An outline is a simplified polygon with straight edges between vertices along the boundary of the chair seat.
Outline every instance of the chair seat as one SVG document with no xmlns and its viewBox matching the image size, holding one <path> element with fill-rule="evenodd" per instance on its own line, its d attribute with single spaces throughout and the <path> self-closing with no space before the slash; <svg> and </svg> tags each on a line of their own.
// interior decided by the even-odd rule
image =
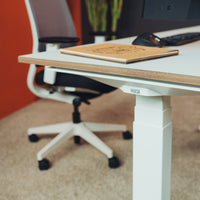
<svg viewBox="0 0 200 200">
<path fill-rule="evenodd" d="M 71 87 L 88 89 L 91 90 L 99 92 L 97 94 L 86 92 L 69 92 L 81 96 L 87 99 L 95 98 L 95 97 L 99 96 L 104 93 L 108 93 L 113 91 L 117 89 L 118 88 L 113 87 L 108 85 L 94 80 L 87 77 L 72 74 L 62 73 L 58 72 L 56 75 L 56 79 L 54 84 L 52 85 L 54 86 Z M 38 85 L 45 85 L 45 82 L 43 82 L 44 73 L 44 69 L 36 74 L 36 76 L 35 80 Z"/>
</svg>

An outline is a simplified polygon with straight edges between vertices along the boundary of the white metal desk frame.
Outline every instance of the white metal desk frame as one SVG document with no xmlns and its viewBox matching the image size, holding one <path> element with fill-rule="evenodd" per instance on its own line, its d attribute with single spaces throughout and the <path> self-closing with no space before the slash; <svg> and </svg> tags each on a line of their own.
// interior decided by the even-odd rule
<svg viewBox="0 0 200 200">
<path fill-rule="evenodd" d="M 177 83 L 167 82 L 137 78 L 106 74 L 85 71 L 48 67 L 45 71 L 46 80 L 48 83 L 48 77 L 54 76 L 56 72 L 70 73 L 75 74 L 84 75 L 119 88 L 126 93 L 136 94 L 135 119 L 133 126 L 133 180 L 133 200 L 170 200 L 170 187 L 171 165 L 172 126 L 170 100 L 170 96 L 179 95 L 193 95 L 200 94 L 200 86 L 179 84 Z M 160 33 L 158 36 L 163 36 L 186 31 L 200 31 L 200 26 L 197 27 L 177 30 Z M 46 54 L 41 56 L 33 55 L 27 55 L 28 58 L 50 59 L 45 57 Z M 129 45 L 134 38 L 129 38 L 122 40 L 118 40 L 119 43 L 129 43 Z M 200 77 L 200 65 L 198 73 L 196 76 Z M 169 58 L 162 58 L 164 63 Z M 200 41 L 194 44 L 200 46 Z M 147 61 L 151 63 L 156 61 Z M 42 63 L 33 63 L 37 65 Z"/>
</svg>

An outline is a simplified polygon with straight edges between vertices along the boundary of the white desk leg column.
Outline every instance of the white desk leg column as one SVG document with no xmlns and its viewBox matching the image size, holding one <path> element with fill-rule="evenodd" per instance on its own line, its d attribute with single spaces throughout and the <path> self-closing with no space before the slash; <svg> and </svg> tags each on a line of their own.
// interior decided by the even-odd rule
<svg viewBox="0 0 200 200">
<path fill-rule="evenodd" d="M 133 139 L 134 144 L 133 145 L 133 200 L 170 200 L 170 187 L 171 165 L 171 159 L 172 129 L 171 116 L 170 97 L 152 97 L 136 96 L 135 121 L 133 127 L 134 132 L 133 133 L 134 138 Z"/>
</svg>

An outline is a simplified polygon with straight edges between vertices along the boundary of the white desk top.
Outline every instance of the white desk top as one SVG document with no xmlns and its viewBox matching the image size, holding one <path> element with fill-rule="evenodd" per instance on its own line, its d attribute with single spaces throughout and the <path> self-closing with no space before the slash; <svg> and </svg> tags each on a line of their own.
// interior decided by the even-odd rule
<svg viewBox="0 0 200 200">
<path fill-rule="evenodd" d="M 167 57 L 145 61 L 127 64 L 118 63 L 114 62 L 101 60 L 70 55 L 62 54 L 58 51 L 36 53 L 22 56 L 19 56 L 19 62 L 26 63 L 51 66 L 62 68 L 84 71 L 124 76 L 137 78 L 141 78 L 153 80 L 163 81 L 186 84 L 200 86 L 200 41 L 177 47 L 172 47 L 172 49 L 179 49 L 181 55 Z M 189 32 L 200 32 L 200 26 L 193 27 L 164 32 L 159 33 L 155 34 L 161 37 L 180 33 Z M 133 41 L 134 37 L 127 38 L 113 41 L 112 42 L 118 43 L 129 44 Z"/>
</svg>

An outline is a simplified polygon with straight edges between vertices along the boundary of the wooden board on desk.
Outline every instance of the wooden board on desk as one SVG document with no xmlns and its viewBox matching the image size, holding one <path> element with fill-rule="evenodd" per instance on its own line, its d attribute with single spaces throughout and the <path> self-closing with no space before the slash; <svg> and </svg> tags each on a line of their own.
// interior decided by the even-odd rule
<svg viewBox="0 0 200 200">
<path fill-rule="evenodd" d="M 180 52 L 178 50 L 174 50 L 165 48 L 151 47 L 142 46 L 134 45 L 119 44 L 113 43 L 103 43 L 101 44 L 97 44 L 86 46 L 81 46 L 66 48 L 60 49 L 60 52 L 63 53 L 81 56 L 112 61 L 127 63 L 144 60 L 155 58 L 165 57 L 166 56 L 176 55 Z"/>
</svg>

